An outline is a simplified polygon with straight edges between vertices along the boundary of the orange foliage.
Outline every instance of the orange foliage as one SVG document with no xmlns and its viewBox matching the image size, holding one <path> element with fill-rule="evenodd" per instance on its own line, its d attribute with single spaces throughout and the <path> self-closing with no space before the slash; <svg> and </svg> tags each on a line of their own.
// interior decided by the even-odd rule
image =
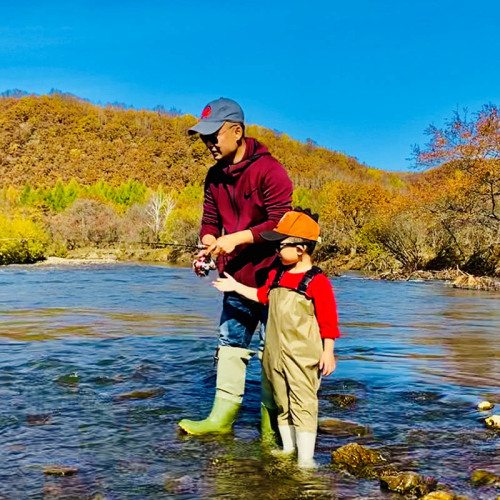
<svg viewBox="0 0 500 500">
<path fill-rule="evenodd" d="M 452 198 L 461 203 L 462 208 L 475 213 L 476 222 L 489 227 L 494 220 L 497 226 L 500 221 L 500 119 L 498 106 L 488 105 L 483 107 L 474 120 L 469 120 L 465 112 L 463 117 L 457 112 L 443 130 L 431 126 L 427 132 L 431 138 L 424 151 L 417 147 L 414 151 L 418 166 L 427 167 L 440 166 L 437 172 L 432 174 L 429 179 L 434 180 L 440 176 L 443 180 L 435 196 Z M 457 210 L 457 202 L 453 207 Z"/>
</svg>

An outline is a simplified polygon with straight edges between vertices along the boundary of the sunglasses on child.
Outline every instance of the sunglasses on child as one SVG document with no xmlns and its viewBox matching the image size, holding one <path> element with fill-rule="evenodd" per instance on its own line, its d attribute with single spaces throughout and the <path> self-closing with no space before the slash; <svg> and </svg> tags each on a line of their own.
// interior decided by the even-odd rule
<svg viewBox="0 0 500 500">
<path fill-rule="evenodd" d="M 287 247 L 291 247 L 304 246 L 304 244 L 303 243 L 293 242 L 281 242 L 276 249 L 277 254 L 278 253 L 283 249 Z"/>
</svg>

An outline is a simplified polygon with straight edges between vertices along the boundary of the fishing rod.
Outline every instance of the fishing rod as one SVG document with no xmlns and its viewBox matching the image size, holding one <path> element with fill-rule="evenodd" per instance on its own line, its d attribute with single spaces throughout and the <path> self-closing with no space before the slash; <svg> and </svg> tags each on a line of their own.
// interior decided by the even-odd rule
<svg viewBox="0 0 500 500">
<path fill-rule="evenodd" d="M 159 243 L 151 242 L 139 242 L 139 244 L 143 244 L 147 245 L 163 247 L 167 246 L 171 246 L 187 248 L 202 250 L 207 248 L 207 246 L 202 244 L 187 244 L 171 243 L 157 242 Z"/>
<path fill-rule="evenodd" d="M 204 255 L 195 259 L 192 263 L 192 268 L 196 275 L 200 277 L 207 276 L 210 271 L 216 269 L 215 261 L 208 255 Z M 153 242 L 135 242 L 133 243 L 144 245 L 149 245 L 157 247 L 168 247 L 170 246 L 196 250 L 202 250 L 207 248 L 207 245 L 199 244 L 181 244 L 177 243 Z M 13 240 L 37 240 L 34 238 L 0 238 L 0 241 Z"/>
<path fill-rule="evenodd" d="M 154 242 L 133 242 L 134 244 L 145 245 L 149 245 L 159 247 L 171 246 L 187 248 L 195 249 L 199 250 L 206 249 L 208 246 L 201 244 L 182 244 L 176 243 Z M 33 240 L 37 240 L 37 238 L 29 237 L 20 238 L 16 238 L 12 237 L 13 238 L 0 238 L 0 241 L 20 241 Z"/>
</svg>

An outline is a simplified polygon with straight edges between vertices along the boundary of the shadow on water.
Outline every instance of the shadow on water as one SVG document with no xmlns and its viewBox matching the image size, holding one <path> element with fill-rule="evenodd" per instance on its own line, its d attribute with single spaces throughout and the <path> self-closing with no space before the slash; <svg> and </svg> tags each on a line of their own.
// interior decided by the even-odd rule
<svg viewBox="0 0 500 500">
<path fill-rule="evenodd" d="M 313 474 L 300 473 L 291 463 L 277 461 L 261 451 L 259 439 L 259 362 L 251 360 L 244 404 L 233 435 L 222 438 L 191 438 L 179 435 L 176 424 L 180 418 L 205 416 L 210 409 L 214 388 L 213 360 L 220 301 L 208 280 L 199 280 L 186 269 L 135 265 L 114 265 L 89 268 L 5 268 L 0 271 L 0 452 L 0 499 L 110 499 L 213 498 L 246 499 L 399 498 L 381 490 L 377 481 L 360 480 L 329 468 L 331 450 L 353 441 L 378 449 L 398 468 L 429 475 L 469 498 L 494 499 L 492 488 L 473 489 L 468 479 L 473 470 L 483 468 L 500 475 L 498 435 L 483 426 L 486 413 L 477 411 L 477 402 L 486 398 L 500 406 L 498 383 L 500 378 L 499 295 L 455 290 L 440 283 L 391 283 L 368 281 L 346 276 L 334 280 L 343 337 L 337 343 L 338 366 L 334 375 L 323 380 L 320 395 L 320 418 L 330 420 L 329 426 L 321 427 L 316 450 L 321 469 Z M 77 468 L 77 474 L 60 477 L 44 474 L 44 469 L 53 464 Z M 350 422 L 341 428 L 334 425 L 337 420 Z"/>
</svg>

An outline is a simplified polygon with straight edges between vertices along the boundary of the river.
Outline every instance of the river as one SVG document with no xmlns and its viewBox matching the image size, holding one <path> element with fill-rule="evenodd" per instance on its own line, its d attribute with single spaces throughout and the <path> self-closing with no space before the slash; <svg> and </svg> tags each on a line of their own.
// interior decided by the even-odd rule
<svg viewBox="0 0 500 500">
<path fill-rule="evenodd" d="M 348 420 L 369 428 L 364 438 L 319 434 L 316 457 L 321 468 L 310 477 L 282 467 L 261 454 L 259 443 L 259 361 L 255 358 L 250 362 L 246 396 L 234 436 L 196 438 L 179 435 L 176 425 L 179 418 L 205 416 L 211 407 L 215 378 L 213 359 L 221 297 L 207 278 L 199 279 L 188 269 L 157 265 L 115 264 L 65 267 L 3 267 L 0 272 L 0 499 L 189 499 L 398 498 L 381 490 L 378 481 L 357 479 L 329 469 L 330 451 L 353 440 L 380 449 L 400 468 L 433 477 L 467 498 L 487 499 L 496 498 L 491 488 L 474 489 L 468 480 L 472 471 L 481 468 L 500 474 L 499 436 L 485 427 L 483 420 L 488 413 L 477 411 L 477 402 L 487 399 L 500 405 L 500 294 L 454 289 L 440 282 L 389 282 L 366 280 L 355 273 L 333 279 L 342 336 L 336 343 L 337 371 L 323 381 L 320 396 L 320 417 Z M 43 474 L 49 463 L 75 467 L 79 473 L 62 478 Z M 151 388 L 157 390 L 157 397 L 135 401 L 118 397 L 122 393 Z M 339 393 L 356 396 L 356 403 L 346 408 L 336 405 L 331 396 Z"/>
</svg>

